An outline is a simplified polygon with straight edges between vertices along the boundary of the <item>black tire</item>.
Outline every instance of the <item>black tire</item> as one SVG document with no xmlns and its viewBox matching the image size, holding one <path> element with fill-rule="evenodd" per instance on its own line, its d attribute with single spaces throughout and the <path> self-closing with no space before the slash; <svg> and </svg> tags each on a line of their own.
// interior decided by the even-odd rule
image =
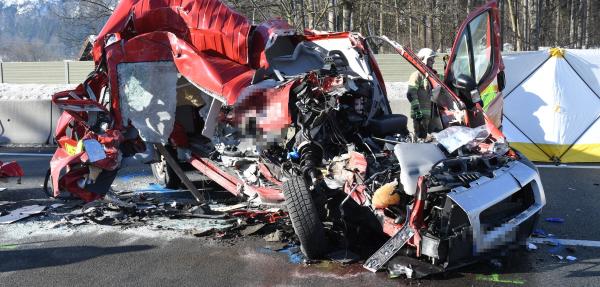
<svg viewBox="0 0 600 287">
<path fill-rule="evenodd" d="M 285 197 L 285 201 L 294 230 L 301 244 L 301 251 L 307 258 L 312 259 L 321 258 L 325 253 L 327 249 L 327 244 L 324 227 L 319 218 L 318 212 L 310 193 L 303 178 L 301 177 L 294 177 L 283 183 L 283 192 Z"/>
<path fill-rule="evenodd" d="M 53 192 L 53 186 L 51 176 L 51 169 L 48 169 L 44 180 L 43 189 L 47 196 L 51 198 L 55 198 Z"/>
<path fill-rule="evenodd" d="M 181 180 L 174 171 L 167 163 L 163 156 L 160 155 L 161 162 L 152 163 L 151 166 L 152 172 L 159 185 L 163 187 L 171 189 L 175 189 L 179 188 L 181 184 Z M 174 153 L 167 146 L 167 150 L 173 155 Z"/>
</svg>

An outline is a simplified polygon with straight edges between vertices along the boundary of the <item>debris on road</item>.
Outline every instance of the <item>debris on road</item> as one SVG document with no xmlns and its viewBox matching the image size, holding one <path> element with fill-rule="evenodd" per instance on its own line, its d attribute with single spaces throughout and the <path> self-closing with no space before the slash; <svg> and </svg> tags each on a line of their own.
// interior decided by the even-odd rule
<svg viewBox="0 0 600 287">
<path fill-rule="evenodd" d="M 525 284 L 525 281 L 520 279 L 505 279 L 501 278 L 499 274 L 495 274 L 487 275 L 478 274 L 477 276 L 476 274 L 476 280 L 483 281 L 485 281 L 497 283 L 505 283 L 521 285 Z"/>
<path fill-rule="evenodd" d="M 10 224 L 33 215 L 42 213 L 46 208 L 46 206 L 40 205 L 31 205 L 29 206 L 25 206 L 12 211 L 7 215 L 3 216 L 0 217 L 0 224 Z"/>
<path fill-rule="evenodd" d="M 283 234 L 282 230 L 278 229 L 276 231 L 266 235 L 266 236 L 262 238 L 267 242 L 281 242 L 283 239 Z"/>
<path fill-rule="evenodd" d="M 534 229 L 534 230 L 531 235 L 531 236 L 536 237 L 543 238 L 547 237 L 547 236 L 546 232 L 542 229 Z"/>
<path fill-rule="evenodd" d="M 19 246 L 16 244 L 0 244 L 0 250 L 12 250 L 17 248 Z"/>
<path fill-rule="evenodd" d="M 0 181 L 6 182 L 8 177 L 18 177 L 17 182 L 19 185 L 21 182 L 21 177 L 25 176 L 24 175 L 24 172 L 20 165 L 15 161 L 4 163 L 0 160 Z M 4 191 L 5 190 L 0 190 L 0 191 Z"/>
<path fill-rule="evenodd" d="M 501 269 L 503 267 L 503 263 L 498 259 L 495 258 L 488 261 L 488 262 L 490 266 L 497 269 Z"/>
<path fill-rule="evenodd" d="M 531 251 L 536 250 L 539 248 L 534 244 L 532 243 L 527 243 L 527 250 Z"/>
<path fill-rule="evenodd" d="M 360 256 L 347 249 L 344 249 L 336 251 L 330 253 L 326 255 L 327 258 L 333 261 L 344 265 L 349 264 L 356 262 L 360 260 Z"/>
<path fill-rule="evenodd" d="M 246 236 L 254 234 L 258 232 L 267 225 L 263 223 L 259 223 L 259 224 L 249 226 L 240 231 L 240 234 L 244 236 Z"/>
<path fill-rule="evenodd" d="M 248 207 L 248 204 L 246 203 L 238 203 L 240 204 L 231 205 L 227 206 L 211 207 L 212 210 L 222 212 L 227 212 Z"/>
<path fill-rule="evenodd" d="M 397 256 L 389 261 L 387 267 L 390 278 L 394 278 L 404 276 L 409 279 L 418 279 L 426 277 L 431 275 L 440 273 L 444 272 L 444 268 L 430 264 L 428 264 L 417 259 L 405 256 Z"/>
<path fill-rule="evenodd" d="M 572 256 L 566 256 L 566 260 L 571 261 L 575 261 L 578 259 L 576 257 Z"/>
<path fill-rule="evenodd" d="M 24 174 L 23 170 L 19 164 L 15 161 L 4 163 L 0 160 L 0 178 L 7 177 L 20 177 L 24 176 Z"/>
<path fill-rule="evenodd" d="M 550 217 L 545 219 L 546 222 L 555 223 L 564 223 L 565 220 L 562 218 Z"/>
</svg>

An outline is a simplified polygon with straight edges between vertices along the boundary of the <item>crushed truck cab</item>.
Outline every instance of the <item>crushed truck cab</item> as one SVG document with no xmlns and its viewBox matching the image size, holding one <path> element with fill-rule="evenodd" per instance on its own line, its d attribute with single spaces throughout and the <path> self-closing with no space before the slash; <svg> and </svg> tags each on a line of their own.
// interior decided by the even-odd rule
<svg viewBox="0 0 600 287">
<path fill-rule="evenodd" d="M 187 180 L 179 164 L 186 163 L 243 201 L 285 206 L 305 257 L 321 258 L 342 241 L 351 243 L 370 234 L 384 239 L 366 261 L 364 267 L 375 272 L 391 262 L 410 278 L 458 267 L 528 237 L 546 200 L 536 167 L 508 144 L 500 129 L 504 75 L 500 51 L 498 11 L 494 0 L 472 13 L 460 27 L 442 80 L 408 48 L 383 36 L 370 38 L 351 32 L 296 31 L 282 19 L 272 19 L 256 26 L 218 0 L 122 0 L 94 42 L 95 71 L 76 89 L 55 94 L 52 101 L 63 110 L 55 134 L 59 146 L 51 162 L 50 178 L 55 195 L 67 191 L 87 201 L 103 197 L 124 161 L 134 158 L 150 164 L 159 183 L 177 189 L 182 180 L 198 200 L 204 199 Z M 431 120 L 434 138 L 430 143 L 415 139 L 407 128 L 407 116 L 391 112 L 385 84 L 372 50 L 373 44 L 387 44 L 426 77 L 433 89 Z M 414 261 L 428 265 L 427 273 L 413 270 Z"/>
</svg>

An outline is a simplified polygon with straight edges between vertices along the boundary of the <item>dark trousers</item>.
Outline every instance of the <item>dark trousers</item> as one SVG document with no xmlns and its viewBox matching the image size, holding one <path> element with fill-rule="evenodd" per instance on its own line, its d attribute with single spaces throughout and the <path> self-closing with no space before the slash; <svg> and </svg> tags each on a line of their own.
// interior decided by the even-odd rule
<svg viewBox="0 0 600 287">
<path fill-rule="evenodd" d="M 413 119 L 413 125 L 415 136 L 418 138 L 424 139 L 426 138 L 429 131 L 429 117 L 424 117 L 423 119 L 417 120 Z"/>
</svg>

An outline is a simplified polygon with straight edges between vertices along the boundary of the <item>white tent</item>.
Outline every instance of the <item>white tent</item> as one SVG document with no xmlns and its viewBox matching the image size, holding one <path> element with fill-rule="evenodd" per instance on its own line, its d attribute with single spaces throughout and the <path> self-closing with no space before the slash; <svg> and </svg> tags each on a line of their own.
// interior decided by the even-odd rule
<svg viewBox="0 0 600 287">
<path fill-rule="evenodd" d="M 600 50 L 566 50 L 556 48 L 545 51 L 541 51 L 510 54 L 504 56 L 506 79 L 506 86 L 504 90 L 504 108 L 503 131 L 511 145 L 521 151 L 530 159 L 534 161 L 562 163 L 591 162 L 600 162 Z"/>
</svg>

